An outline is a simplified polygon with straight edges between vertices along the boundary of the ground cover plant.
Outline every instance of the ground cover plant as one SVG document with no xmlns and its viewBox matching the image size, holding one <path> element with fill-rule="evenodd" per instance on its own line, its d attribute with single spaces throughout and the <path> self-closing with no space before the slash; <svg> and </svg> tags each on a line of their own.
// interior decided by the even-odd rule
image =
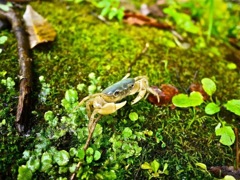
<svg viewBox="0 0 240 180">
<path fill-rule="evenodd" d="M 239 40 L 240 36 L 239 3 L 235 2 L 218 0 L 196 1 L 189 0 L 185 1 L 132 1 L 125 4 L 121 1 L 90 0 L 86 1 L 78 0 L 56 1 L 51 2 L 43 1 L 30 2 L 30 6 L 50 22 L 58 34 L 53 42 L 37 45 L 31 52 L 33 63 L 33 83 L 32 92 L 33 106 L 29 120 L 30 127 L 24 134 L 19 134 L 14 126 L 17 109 L 19 79 L 18 72 L 17 42 L 9 29 L 0 30 L 0 134 L 0 179 L 143 179 L 190 179 L 239 178 L 238 133 L 240 114 L 240 87 Z M 150 86 L 160 95 L 160 102 L 150 96 L 132 105 L 131 102 L 138 94 L 126 96 L 123 101 L 127 101 L 125 105 L 117 111 L 108 115 L 96 115 L 97 120 L 91 132 L 85 104 L 79 106 L 79 102 L 88 95 L 98 93 L 122 79 L 128 72 L 132 78 L 146 74 Z M 21 15 L 26 5 L 21 5 L 23 9 L 18 9 Z M 223 176 L 218 176 L 221 169 Z"/>
</svg>

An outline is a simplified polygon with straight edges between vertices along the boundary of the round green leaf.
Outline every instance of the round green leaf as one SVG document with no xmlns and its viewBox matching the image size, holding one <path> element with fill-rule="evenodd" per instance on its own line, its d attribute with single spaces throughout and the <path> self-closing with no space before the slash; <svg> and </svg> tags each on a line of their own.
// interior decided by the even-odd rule
<svg viewBox="0 0 240 180">
<path fill-rule="evenodd" d="M 184 94 L 177 94 L 179 95 L 175 95 L 172 99 L 172 103 L 177 107 L 190 107 L 188 95 Z"/>
<path fill-rule="evenodd" d="M 65 98 L 69 103 L 73 103 L 77 101 L 78 100 L 78 96 L 77 91 L 73 89 L 68 89 L 70 90 L 67 90 L 65 94 Z"/>
<path fill-rule="evenodd" d="M 230 126 L 223 126 L 223 127 L 216 129 L 215 132 L 217 136 L 221 136 L 220 141 L 223 145 L 230 146 L 235 142 L 235 134 L 233 130 Z"/>
<path fill-rule="evenodd" d="M 101 153 L 100 152 L 96 150 L 94 153 L 94 160 L 96 161 L 100 159 L 101 157 Z"/>
<path fill-rule="evenodd" d="M 184 107 L 182 108 L 189 107 L 194 107 L 202 104 L 203 102 L 203 97 L 200 92 L 196 92 L 195 91 L 191 92 L 189 96 L 185 94 L 179 94 L 174 96 L 172 100 L 173 104 L 178 107 Z"/>
<path fill-rule="evenodd" d="M 81 160 L 83 160 L 85 156 L 85 151 L 83 149 L 79 149 L 77 153 L 77 157 Z"/>
<path fill-rule="evenodd" d="M 240 116 L 240 99 L 234 99 L 229 101 L 223 106 L 227 108 L 226 109 L 230 111 L 239 116 Z"/>
<path fill-rule="evenodd" d="M 77 152 L 76 148 L 72 148 L 74 147 L 70 148 L 69 153 L 70 156 L 73 157 L 77 154 Z"/>
<path fill-rule="evenodd" d="M 41 160 L 42 163 L 47 163 L 51 164 L 52 162 L 52 155 L 50 153 L 46 152 L 45 151 L 42 155 Z"/>
<path fill-rule="evenodd" d="M 20 180 L 31 180 L 32 178 L 32 174 L 31 170 L 24 165 L 23 165 L 19 167 L 18 170 L 18 175 L 17 179 Z"/>
<path fill-rule="evenodd" d="M 138 114 L 135 112 L 131 112 L 129 115 L 130 120 L 133 121 L 139 120 L 138 119 Z"/>
<path fill-rule="evenodd" d="M 201 81 L 203 86 L 204 91 L 210 96 L 211 96 L 215 93 L 216 89 L 216 84 L 211 79 L 207 78 L 203 78 Z"/>
<path fill-rule="evenodd" d="M 200 92 L 196 92 L 194 91 L 190 93 L 189 99 L 191 107 L 193 107 L 201 105 L 203 102 L 203 97 L 201 93 Z"/>
<path fill-rule="evenodd" d="M 60 166 L 64 166 L 68 164 L 69 160 L 70 157 L 68 152 L 66 150 L 62 150 L 60 151 L 54 155 L 54 159 L 56 163 Z"/>
<path fill-rule="evenodd" d="M 89 165 L 93 160 L 93 156 L 86 156 L 86 161 Z"/>
<path fill-rule="evenodd" d="M 132 134 L 132 130 L 128 127 L 127 127 L 123 130 L 122 134 L 124 138 L 129 138 Z"/>
<path fill-rule="evenodd" d="M 8 37 L 6 36 L 1 36 L 0 39 L 0 44 L 3 44 L 7 41 Z"/>
<path fill-rule="evenodd" d="M 94 153 L 94 152 L 93 148 L 90 147 L 86 150 L 86 154 L 87 156 L 95 154 Z"/>
<path fill-rule="evenodd" d="M 75 172 L 77 165 L 78 164 L 74 163 L 69 167 L 70 174 L 71 173 Z"/>
<path fill-rule="evenodd" d="M 46 113 L 45 111 L 44 118 L 46 121 L 50 121 L 54 119 L 54 115 L 52 111 L 47 111 Z"/>
<path fill-rule="evenodd" d="M 205 113 L 209 115 L 212 115 L 220 111 L 220 106 L 212 102 L 208 104 L 207 105 L 205 108 Z"/>
</svg>

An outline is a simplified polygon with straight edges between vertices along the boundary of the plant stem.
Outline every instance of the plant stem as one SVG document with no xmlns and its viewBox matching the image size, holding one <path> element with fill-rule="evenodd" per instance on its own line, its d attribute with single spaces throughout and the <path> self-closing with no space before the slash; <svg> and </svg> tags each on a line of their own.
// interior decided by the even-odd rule
<svg viewBox="0 0 240 180">
<path fill-rule="evenodd" d="M 209 14 L 209 22 L 207 36 L 207 40 L 209 43 L 209 41 L 211 37 L 213 23 L 213 19 L 214 5 L 214 0 L 208 0 L 210 1 Z"/>
<path fill-rule="evenodd" d="M 195 107 L 191 108 L 193 109 L 193 116 L 192 120 L 188 123 L 188 127 L 189 129 L 194 121 L 195 121 L 196 115 Z"/>
<path fill-rule="evenodd" d="M 239 152 L 238 148 L 239 150 L 238 145 L 238 130 L 235 126 L 234 130 L 236 139 L 235 143 L 236 155 L 236 164 L 235 169 L 237 170 L 239 167 Z"/>
<path fill-rule="evenodd" d="M 93 134 L 98 121 L 99 121 L 102 116 L 100 115 L 94 120 L 92 121 L 94 122 L 89 121 L 89 125 L 90 125 L 88 129 L 89 132 L 88 137 L 84 146 L 83 150 L 86 151 L 88 149 L 90 142 L 92 138 L 92 136 Z M 75 178 L 76 174 L 76 173 L 79 169 L 83 163 L 84 162 L 80 161 L 79 162 L 76 167 L 75 171 L 70 178 L 70 180 L 73 180 Z"/>
</svg>

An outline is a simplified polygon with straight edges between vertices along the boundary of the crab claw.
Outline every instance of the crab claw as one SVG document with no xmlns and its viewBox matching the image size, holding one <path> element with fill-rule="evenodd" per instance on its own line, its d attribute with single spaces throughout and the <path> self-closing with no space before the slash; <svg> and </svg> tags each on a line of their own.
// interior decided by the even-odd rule
<svg viewBox="0 0 240 180">
<path fill-rule="evenodd" d="M 96 111 L 100 114 L 105 115 L 111 114 L 115 112 L 119 109 L 123 107 L 126 103 L 128 101 L 123 101 L 125 102 L 117 103 L 108 103 L 103 106 L 99 109 Z"/>
<path fill-rule="evenodd" d="M 146 90 L 155 96 L 157 97 L 157 100 L 159 104 L 160 100 L 159 94 L 152 88 L 150 87 Z M 160 89 L 160 91 L 161 91 L 161 90 Z"/>
</svg>

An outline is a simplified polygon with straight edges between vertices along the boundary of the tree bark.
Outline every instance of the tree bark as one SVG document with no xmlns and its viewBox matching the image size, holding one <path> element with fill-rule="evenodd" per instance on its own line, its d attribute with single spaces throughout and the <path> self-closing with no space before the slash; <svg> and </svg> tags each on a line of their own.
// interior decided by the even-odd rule
<svg viewBox="0 0 240 180">
<path fill-rule="evenodd" d="M 26 33 L 22 19 L 13 9 L 11 9 L 7 12 L 0 10 L 0 18 L 5 19 L 6 19 L 10 22 L 12 27 L 12 31 L 13 31 L 17 40 L 18 48 L 18 53 L 20 70 L 19 74 L 20 80 L 20 91 L 17 109 L 17 111 L 15 123 L 17 130 L 19 133 L 23 133 L 27 131 L 29 129 L 30 125 L 30 117 L 32 106 L 31 98 L 32 90 L 32 60 L 29 53 L 30 47 L 27 33 Z"/>
</svg>

